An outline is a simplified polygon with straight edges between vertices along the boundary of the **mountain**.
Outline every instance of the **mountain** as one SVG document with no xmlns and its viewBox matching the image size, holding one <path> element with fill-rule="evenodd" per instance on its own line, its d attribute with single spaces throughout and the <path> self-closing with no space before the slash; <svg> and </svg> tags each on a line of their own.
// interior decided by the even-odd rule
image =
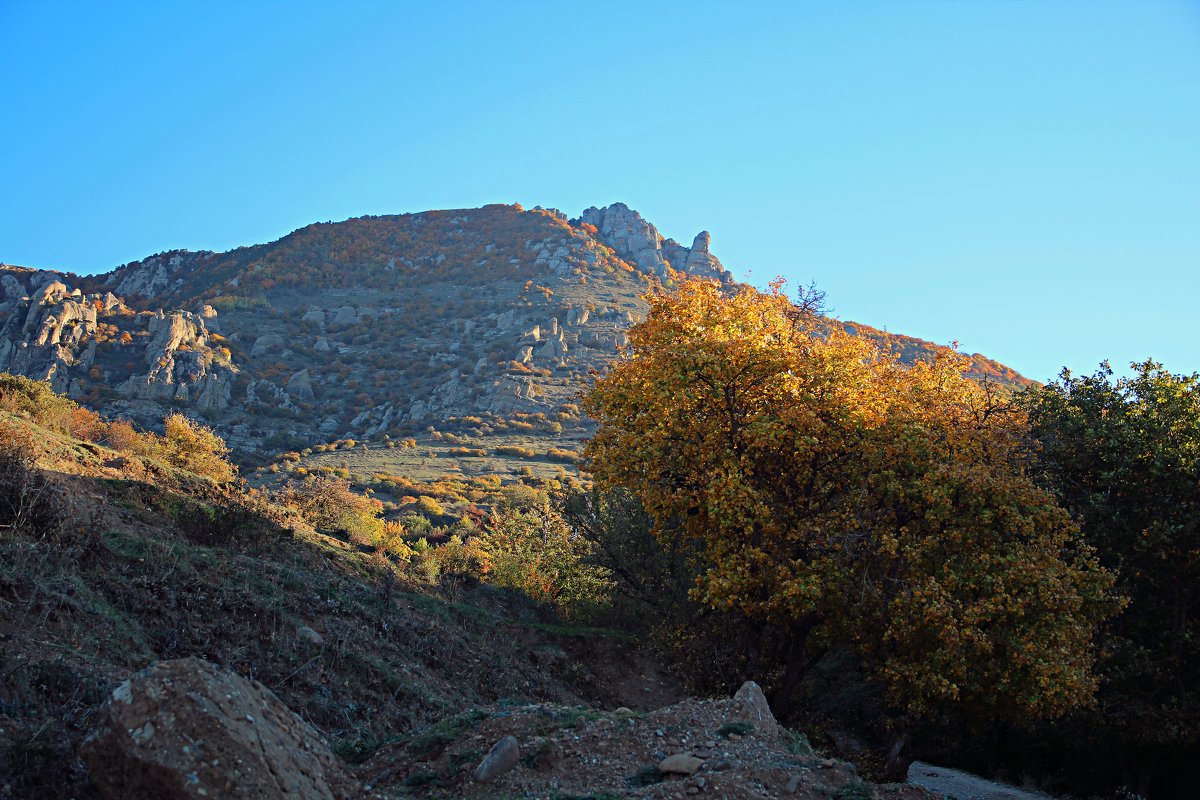
<svg viewBox="0 0 1200 800">
<path fill-rule="evenodd" d="M 576 404 L 591 372 L 603 371 L 626 342 L 625 330 L 645 315 L 644 293 L 668 287 L 685 276 L 701 276 L 733 285 L 734 279 L 710 250 L 711 235 L 702 231 L 688 247 L 663 236 L 635 211 L 619 203 L 586 210 L 575 220 L 556 210 L 506 205 L 361 218 L 309 225 L 273 242 L 224 252 L 168 251 L 93 277 L 0 265 L 0 370 L 51 381 L 53 387 L 94 408 L 153 427 L 170 408 L 182 408 L 212 424 L 246 460 L 281 451 L 316 449 L 303 455 L 306 466 L 369 473 L 412 469 L 473 475 L 525 471 L 549 475 L 573 464 L 573 453 L 592 428 Z M 912 359 L 931 357 L 939 346 L 850 323 L 844 325 Z M 973 356 L 973 373 L 1017 386 L 1027 380 L 988 358 Z M 386 445 L 374 453 L 353 447 L 361 441 Z M 341 441 L 341 452 L 314 447 Z"/>
</svg>

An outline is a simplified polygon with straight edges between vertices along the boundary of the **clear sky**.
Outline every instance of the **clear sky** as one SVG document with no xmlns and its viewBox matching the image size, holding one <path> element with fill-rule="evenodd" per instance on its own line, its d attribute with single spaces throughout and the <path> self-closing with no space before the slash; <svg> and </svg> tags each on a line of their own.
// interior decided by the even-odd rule
<svg viewBox="0 0 1200 800">
<path fill-rule="evenodd" d="M 736 275 L 761 285 L 777 274 L 824 288 L 835 315 L 988 354 L 1040 380 L 1066 365 L 1079 372 L 1154 355 L 1175 371 L 1200 371 L 1200 2 L 1037 2 L 585 2 L 31 2 L 0 0 L 0 261 L 90 274 L 170 248 L 221 249 L 269 241 L 312 221 L 502 202 L 552 206 L 574 216 L 588 206 L 623 200 L 682 243 L 708 228 L 715 252 Z"/>
</svg>

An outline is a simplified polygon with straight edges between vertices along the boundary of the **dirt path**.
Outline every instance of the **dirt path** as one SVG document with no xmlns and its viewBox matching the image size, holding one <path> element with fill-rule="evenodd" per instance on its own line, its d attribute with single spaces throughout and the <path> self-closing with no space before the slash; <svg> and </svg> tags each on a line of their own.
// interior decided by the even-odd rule
<svg viewBox="0 0 1200 800">
<path fill-rule="evenodd" d="M 1049 796 L 1038 792 L 1018 788 L 984 779 L 969 773 L 915 761 L 910 767 L 908 777 L 910 782 L 937 794 L 943 794 L 961 800 L 1049 800 Z"/>
</svg>

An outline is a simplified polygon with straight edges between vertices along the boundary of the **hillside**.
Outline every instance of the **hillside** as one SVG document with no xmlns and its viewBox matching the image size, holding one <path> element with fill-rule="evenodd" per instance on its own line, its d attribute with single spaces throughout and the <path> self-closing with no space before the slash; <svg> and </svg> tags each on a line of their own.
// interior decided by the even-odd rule
<svg viewBox="0 0 1200 800">
<path fill-rule="evenodd" d="M 189 468 L 214 466 L 193 438 L 137 434 L 121 422 L 108 422 L 30 380 L 0 378 L 0 553 L 0 786 L 5 797 L 149 798 L 248 797 L 684 797 L 700 793 L 761 799 L 782 793 L 853 800 L 927 800 L 929 793 L 910 785 L 872 786 L 853 764 L 816 754 L 804 735 L 779 726 L 757 684 L 747 682 L 732 699 L 685 700 L 676 680 L 631 632 L 571 625 L 550 607 L 447 560 L 402 559 L 383 543 L 367 544 L 336 528 L 314 527 L 296 498 L 213 481 Z M 306 769 L 301 749 L 323 764 L 319 774 Z"/>
<path fill-rule="evenodd" d="M 304 469 L 348 469 L 364 481 L 377 473 L 513 478 L 528 470 L 543 478 L 574 471 L 573 454 L 592 429 L 575 404 L 591 373 L 604 371 L 625 342 L 625 329 L 645 315 L 644 293 L 668 287 L 685 275 L 734 281 L 710 250 L 711 235 L 701 231 L 689 248 L 661 236 L 652 224 L 621 203 L 570 218 L 557 211 L 500 205 L 313 224 L 274 242 L 221 253 L 172 251 L 87 277 L 8 266 L 0 269 L 0 370 L 50 381 L 54 388 L 96 409 L 153 427 L 168 408 L 181 408 L 218 429 L 248 466 L 263 465 L 275 454 L 326 445 L 368 442 L 372 454 L 303 455 Z M 933 344 L 846 323 L 909 359 L 928 358 L 939 348 Z M 975 374 L 1017 386 L 1026 380 L 995 362 L 978 355 L 973 360 Z M 406 439 L 410 447 L 387 446 Z"/>
<path fill-rule="evenodd" d="M 197 657 L 262 682 L 329 739 L 336 752 L 352 760 L 460 709 L 502 701 L 645 708 L 679 698 L 673 682 L 622 634 L 562 625 L 553 611 L 516 593 L 446 576 L 422 579 L 395 567 L 379 548 L 354 544 L 336 530 L 318 530 L 267 496 L 214 483 L 162 460 L 80 439 L 13 411 L 0 409 L 0 642 L 0 786 L 4 797 L 94 797 L 77 751 L 99 704 L 127 675 L 159 659 Z"/>
</svg>

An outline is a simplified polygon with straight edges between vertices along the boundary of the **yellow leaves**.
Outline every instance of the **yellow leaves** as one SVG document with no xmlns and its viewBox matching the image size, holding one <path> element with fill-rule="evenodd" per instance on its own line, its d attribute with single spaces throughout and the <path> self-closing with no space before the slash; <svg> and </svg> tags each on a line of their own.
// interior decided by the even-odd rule
<svg viewBox="0 0 1200 800">
<path fill-rule="evenodd" d="M 1089 636 L 1112 580 L 1076 542 L 1078 533 L 1065 513 L 1025 475 L 1025 417 L 1000 405 L 992 393 L 963 376 L 970 360 L 952 353 L 909 367 L 816 315 L 794 311 L 777 286 L 765 294 L 747 288 L 728 294 L 713 282 L 684 281 L 672 296 L 651 297 L 648 318 L 629 332 L 632 356 L 598 380 L 583 406 L 601 425 L 584 452 L 601 487 L 631 489 L 656 521 L 656 533 L 702 543 L 696 597 L 711 606 L 734 610 L 761 623 L 790 625 L 824 639 L 855 644 L 897 703 L 919 714 L 948 699 L 1005 707 L 994 713 L 1033 713 L 1051 682 L 1059 699 L 1040 708 L 1047 714 L 1085 700 L 1093 685 Z"/>
</svg>

